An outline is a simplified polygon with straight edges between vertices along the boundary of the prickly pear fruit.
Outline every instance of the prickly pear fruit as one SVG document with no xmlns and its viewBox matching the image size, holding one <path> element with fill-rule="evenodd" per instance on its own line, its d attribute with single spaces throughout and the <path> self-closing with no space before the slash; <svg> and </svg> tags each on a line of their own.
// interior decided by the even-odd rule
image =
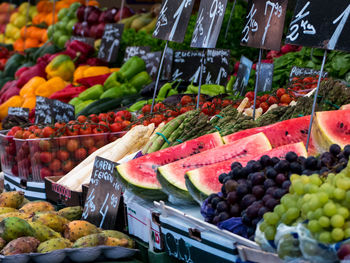
<svg viewBox="0 0 350 263">
<path fill-rule="evenodd" d="M 3 214 L 13 212 L 18 212 L 18 210 L 14 208 L 6 207 L 0 207 L 0 215 Z"/>
<path fill-rule="evenodd" d="M 23 219 L 15 217 L 9 217 L 0 222 L 0 237 L 4 239 L 4 240 L 8 242 L 17 238 L 24 236 L 33 236 L 34 232 L 34 231 L 28 222 Z"/>
<path fill-rule="evenodd" d="M 25 205 L 31 201 L 26 198 L 24 198 L 23 201 L 19 206 L 19 208 L 21 208 Z"/>
<path fill-rule="evenodd" d="M 20 210 L 26 213 L 44 212 L 49 211 L 55 211 L 55 210 L 54 206 L 50 203 L 45 201 L 37 201 L 33 202 L 30 202 L 23 206 Z"/>
<path fill-rule="evenodd" d="M 48 240 L 40 244 L 37 250 L 38 253 L 45 253 L 61 249 L 68 248 L 72 247 L 72 243 L 67 239 L 60 237 L 62 238 L 56 238 Z"/>
<path fill-rule="evenodd" d="M 108 237 L 104 245 L 109 246 L 119 246 L 128 247 L 128 240 L 123 238 L 122 239 L 110 237 Z"/>
<path fill-rule="evenodd" d="M 18 254 L 36 252 L 37 248 L 40 243 L 40 241 L 33 237 L 21 237 L 14 240 L 13 240 L 6 245 L 1 252 L 2 254 L 6 256 Z"/>
<path fill-rule="evenodd" d="M 72 248 L 93 247 L 96 246 L 104 245 L 106 243 L 107 239 L 107 238 L 104 234 L 100 233 L 98 234 L 93 234 L 79 238 L 73 245 Z"/>
<path fill-rule="evenodd" d="M 10 213 L 1 214 L 0 217 L 0 221 L 4 220 L 6 218 L 12 217 L 16 217 L 27 220 L 28 219 L 33 215 L 31 214 L 29 214 L 21 212 L 8 212 Z"/>
<path fill-rule="evenodd" d="M 79 220 L 81 218 L 83 210 L 82 207 L 78 206 L 74 206 L 76 207 L 67 207 L 62 209 L 57 212 L 58 215 L 63 217 L 71 221 L 75 220 Z"/>
<path fill-rule="evenodd" d="M 113 230 L 105 230 L 101 232 L 106 235 L 108 237 L 120 239 L 124 239 L 128 240 L 128 246 L 129 248 L 133 248 L 134 246 L 134 240 L 133 240 L 127 235 L 121 232 Z"/>
<path fill-rule="evenodd" d="M 24 193 L 20 191 L 14 191 L 10 192 L 4 192 L 1 194 L 0 195 L 0 207 L 9 207 L 17 209 L 20 206 L 23 201 L 24 197 Z"/>
<path fill-rule="evenodd" d="M 6 243 L 6 241 L 4 239 L 0 238 L 0 249 L 3 249 L 5 247 Z"/>
<path fill-rule="evenodd" d="M 38 222 L 29 222 L 30 226 L 33 228 L 34 232 L 34 237 L 35 237 L 41 242 L 56 238 L 60 238 L 62 237 L 60 233 L 56 232 L 50 228 L 43 224 Z"/>
<path fill-rule="evenodd" d="M 49 213 L 41 213 L 39 214 L 35 214 L 32 219 L 32 222 L 39 222 L 47 226 L 55 231 L 59 233 L 62 233 L 64 230 L 64 226 L 70 222 L 66 219 L 62 217 L 55 214 Z"/>
<path fill-rule="evenodd" d="M 100 233 L 101 231 L 94 225 L 86 221 L 80 220 L 75 220 L 66 225 L 64 233 L 64 237 L 68 239 L 73 242 L 84 236 Z"/>
</svg>

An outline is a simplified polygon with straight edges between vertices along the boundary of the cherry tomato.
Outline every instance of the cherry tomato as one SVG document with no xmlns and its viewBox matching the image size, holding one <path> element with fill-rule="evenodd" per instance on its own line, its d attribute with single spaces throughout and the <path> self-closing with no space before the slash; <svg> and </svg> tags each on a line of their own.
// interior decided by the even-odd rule
<svg viewBox="0 0 350 263">
<path fill-rule="evenodd" d="M 151 111 L 151 105 L 147 104 L 143 106 L 141 111 L 142 111 L 143 114 L 150 113 Z"/>
<path fill-rule="evenodd" d="M 123 129 L 127 128 L 131 123 L 132 122 L 126 120 L 122 122 L 122 125 Z"/>
<path fill-rule="evenodd" d="M 22 130 L 17 130 L 14 135 L 14 137 L 19 139 L 23 139 L 23 137 L 24 131 Z"/>
<path fill-rule="evenodd" d="M 99 119 L 97 115 L 95 114 L 91 114 L 91 116 L 90 114 L 88 118 L 94 123 L 98 123 L 99 121 Z"/>
<path fill-rule="evenodd" d="M 159 103 L 155 104 L 154 108 L 154 112 L 158 112 L 166 109 L 165 105 L 162 103 Z"/>
<path fill-rule="evenodd" d="M 92 148 L 90 147 L 94 146 L 94 139 L 91 137 L 84 137 L 86 138 L 82 138 L 82 145 L 87 148 Z"/>
<path fill-rule="evenodd" d="M 268 99 L 267 103 L 270 105 L 277 104 L 278 104 L 278 101 L 276 97 L 272 96 Z"/>
<path fill-rule="evenodd" d="M 199 101 L 204 103 L 206 100 L 204 96 L 202 95 L 200 95 L 199 100 Z M 195 103 L 197 103 L 198 99 L 198 94 L 196 97 Z"/>
<path fill-rule="evenodd" d="M 23 134 L 23 139 L 28 139 L 29 137 L 32 133 L 29 131 L 24 131 Z"/>
<path fill-rule="evenodd" d="M 79 130 L 79 134 L 82 135 L 88 135 L 92 134 L 92 129 L 90 125 L 86 125 L 82 126 Z"/>
<path fill-rule="evenodd" d="M 79 142 L 75 139 L 69 139 L 67 143 L 66 147 L 69 152 L 75 152 L 79 147 Z"/>
<path fill-rule="evenodd" d="M 67 173 L 73 169 L 74 165 L 73 161 L 69 160 L 68 160 L 64 162 L 63 161 L 62 168 L 65 173 Z"/>
<path fill-rule="evenodd" d="M 55 126 L 55 131 L 58 132 L 58 135 L 66 133 L 65 132 L 65 123 L 57 123 L 59 122 L 55 123 L 54 128 Z"/>
<path fill-rule="evenodd" d="M 202 108 L 202 112 L 207 115 L 213 115 L 215 111 L 215 106 L 214 104 L 210 102 L 207 102 L 203 104 Z"/>
<path fill-rule="evenodd" d="M 40 155 L 40 161 L 45 164 L 48 163 L 50 163 L 51 162 L 53 158 L 52 159 L 52 154 L 49 152 L 41 152 Z"/>
<path fill-rule="evenodd" d="M 269 109 L 269 107 L 268 103 L 264 102 L 263 101 L 260 105 L 260 108 L 262 108 L 264 113 Z"/>
<path fill-rule="evenodd" d="M 155 117 L 151 119 L 150 122 L 155 124 L 155 126 L 159 126 L 163 121 L 164 120 L 158 117 Z"/>
<path fill-rule="evenodd" d="M 91 147 L 90 149 L 89 147 L 88 154 L 90 155 L 97 150 L 99 150 L 95 147 Z"/>
<path fill-rule="evenodd" d="M 64 161 L 68 160 L 69 156 L 69 153 L 67 151 L 63 150 L 59 150 L 57 153 L 57 157 L 60 161 Z"/>
<path fill-rule="evenodd" d="M 182 97 L 180 102 L 182 106 L 185 106 L 193 102 L 191 97 L 187 95 L 186 95 Z"/>
<path fill-rule="evenodd" d="M 221 105 L 222 104 L 222 100 L 219 98 L 214 98 L 212 101 L 213 104 L 217 106 Z"/>
<path fill-rule="evenodd" d="M 233 104 L 233 101 L 228 99 L 224 99 L 226 100 L 223 100 L 222 105 L 223 109 L 224 108 L 228 106 Z"/>
<path fill-rule="evenodd" d="M 281 88 L 277 90 L 276 94 L 279 99 L 280 97 L 281 99 L 282 95 L 286 94 L 286 90 L 283 88 Z"/>
<path fill-rule="evenodd" d="M 121 111 L 117 112 L 115 116 L 118 117 L 118 116 L 122 118 L 124 120 L 131 120 L 132 115 L 131 114 L 129 111 L 123 110 L 125 111 Z"/>
<path fill-rule="evenodd" d="M 261 96 L 260 101 L 262 102 L 266 102 L 268 100 L 269 96 L 268 94 L 264 94 L 266 95 Z"/>
<path fill-rule="evenodd" d="M 51 171 L 56 172 L 60 170 L 61 168 L 61 161 L 57 159 L 55 159 L 50 163 L 49 167 Z"/>
<path fill-rule="evenodd" d="M 255 99 L 254 98 L 255 93 L 251 91 L 249 92 L 247 92 L 245 96 L 247 98 L 251 101 Z"/>
<path fill-rule="evenodd" d="M 187 107 L 182 107 L 180 110 L 180 114 L 183 114 L 194 109 L 193 108 L 192 106 L 185 106 Z"/>
<path fill-rule="evenodd" d="M 39 149 L 42 151 L 50 151 L 52 146 L 51 142 L 48 140 L 43 140 L 45 139 L 39 141 Z"/>
<path fill-rule="evenodd" d="M 112 133 L 113 132 L 118 132 L 122 131 L 123 127 L 121 123 L 116 123 L 118 122 L 111 124 L 110 123 L 109 127 Z"/>
<path fill-rule="evenodd" d="M 291 103 L 292 99 L 290 95 L 288 94 L 284 94 L 281 98 L 280 102 L 284 104 L 288 104 L 289 105 Z"/>
<path fill-rule="evenodd" d="M 143 123 L 144 126 L 147 126 L 151 123 L 147 120 L 144 120 Z"/>
<path fill-rule="evenodd" d="M 43 179 L 47 177 L 52 176 L 52 172 L 46 167 L 44 167 L 40 169 L 40 177 Z"/>
<path fill-rule="evenodd" d="M 116 116 L 114 120 L 114 122 L 118 122 L 117 123 L 119 122 L 120 123 L 124 121 L 123 117 L 121 116 Z"/>
<path fill-rule="evenodd" d="M 87 156 L 87 152 L 85 148 L 80 148 L 76 151 L 75 152 L 75 159 L 79 161 L 80 161 L 84 160 Z"/>
<path fill-rule="evenodd" d="M 167 120 L 167 122 L 169 122 L 175 119 L 175 117 L 169 117 Z"/>
<path fill-rule="evenodd" d="M 71 128 L 67 128 L 66 132 L 68 136 L 75 136 L 79 135 L 79 131 L 80 129 L 81 128 L 77 129 L 73 127 Z"/>
<path fill-rule="evenodd" d="M 113 120 L 114 119 L 116 114 L 114 113 L 116 112 L 110 111 L 112 112 L 108 112 L 107 114 L 109 117 L 110 118 Z"/>
<path fill-rule="evenodd" d="M 38 126 L 34 125 L 33 125 L 29 127 L 28 130 L 33 133 L 35 130 L 36 129 L 38 129 Z"/>
<path fill-rule="evenodd" d="M 98 124 L 98 128 L 102 129 L 104 132 L 110 131 L 109 130 L 109 126 L 106 122 L 102 121 L 101 120 Z"/>
<path fill-rule="evenodd" d="M 18 126 L 13 126 L 15 127 L 12 127 L 8 134 L 10 136 L 14 136 L 15 135 L 17 131 L 22 131 L 22 128 Z M 12 134 L 9 134 L 10 133 Z"/>
<path fill-rule="evenodd" d="M 87 117 L 83 115 L 80 115 L 77 119 L 78 122 L 81 123 L 81 124 L 86 122 L 87 121 Z"/>
</svg>

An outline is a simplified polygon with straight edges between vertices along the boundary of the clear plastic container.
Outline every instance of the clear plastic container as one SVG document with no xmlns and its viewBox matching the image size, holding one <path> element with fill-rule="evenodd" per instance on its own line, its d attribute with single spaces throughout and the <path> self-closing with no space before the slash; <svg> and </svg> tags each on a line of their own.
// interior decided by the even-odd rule
<svg viewBox="0 0 350 263">
<path fill-rule="evenodd" d="M 14 176 L 18 176 L 18 169 L 16 153 L 16 147 L 15 143 L 14 138 L 13 136 L 7 136 L 7 131 L 3 131 L 1 132 L 0 133 L 0 155 L 2 171 L 6 174 Z"/>
<path fill-rule="evenodd" d="M 14 140 L 15 142 L 17 154 L 18 174 L 19 177 L 27 181 L 33 181 L 32 173 L 31 158 L 28 140 L 15 138 Z"/>
<path fill-rule="evenodd" d="M 54 138 L 49 138 L 31 139 L 27 140 L 30 152 L 27 157 L 30 158 L 31 164 L 31 168 L 26 167 L 28 172 L 31 172 L 33 181 L 42 182 L 46 176 L 62 176 L 66 174 L 81 162 L 93 152 L 111 142 L 123 136 L 126 132 L 118 132 L 116 133 L 109 133 L 86 135 L 71 136 Z M 23 150 L 27 150 L 25 146 Z M 26 162 L 22 162 L 26 165 Z"/>
</svg>

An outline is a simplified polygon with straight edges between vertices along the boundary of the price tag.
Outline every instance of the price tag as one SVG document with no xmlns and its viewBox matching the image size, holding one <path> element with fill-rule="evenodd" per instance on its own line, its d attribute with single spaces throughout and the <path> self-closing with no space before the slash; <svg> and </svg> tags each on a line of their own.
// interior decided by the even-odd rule
<svg viewBox="0 0 350 263">
<path fill-rule="evenodd" d="M 93 47 L 94 47 L 94 42 L 96 41 L 92 38 L 86 37 L 76 36 L 72 36 L 70 40 L 73 41 L 75 40 L 83 42 Z"/>
<path fill-rule="evenodd" d="M 199 8 L 198 15 L 195 27 L 193 34 L 191 43 L 191 47 L 198 48 L 215 48 L 220 31 L 224 16 L 227 4 L 227 0 L 202 0 Z"/>
<path fill-rule="evenodd" d="M 124 59 L 124 63 L 132 57 L 137 56 L 142 58 L 143 57 L 148 53 L 150 52 L 151 48 L 147 46 L 143 47 L 139 46 L 128 46 L 130 47 L 126 47 Z"/>
<path fill-rule="evenodd" d="M 283 32 L 285 18 L 288 2 L 288 0 L 274 0 L 270 1 L 262 0 L 250 0 L 249 3 L 248 13 L 246 17 L 246 23 L 242 32 L 243 36 L 241 41 L 241 45 L 258 48 L 273 50 L 280 50 L 281 41 Z"/>
<path fill-rule="evenodd" d="M 51 100 L 47 98 L 39 96 L 36 97 L 35 117 L 35 123 L 38 124 L 51 124 L 55 121 L 53 121 L 52 112 Z"/>
<path fill-rule="evenodd" d="M 157 21 L 155 29 L 153 33 L 153 37 L 155 38 L 177 42 L 183 42 L 191 15 L 195 0 L 176 0 L 178 1 L 170 0 L 164 0 L 162 4 L 161 10 Z"/>
<path fill-rule="evenodd" d="M 172 80 L 188 81 L 191 82 L 198 83 L 199 79 L 201 63 L 201 60 L 203 56 L 203 53 L 198 51 L 176 51 L 175 50 L 174 55 L 172 74 Z"/>
<path fill-rule="evenodd" d="M 114 177 L 116 163 L 100 157 L 96 157 L 95 161 L 89 186 L 89 190 L 86 198 L 84 210 L 81 219 L 86 220 L 100 228 L 107 229 L 114 229 L 116 221 L 122 190 L 121 186 L 119 185 L 115 176 Z"/>
<path fill-rule="evenodd" d="M 102 39 L 98 54 L 98 58 L 99 58 L 107 62 L 113 63 L 116 61 L 119 48 L 124 26 L 123 24 L 106 24 L 104 33 Z"/>
<path fill-rule="evenodd" d="M 162 53 L 163 52 L 160 51 L 156 52 L 151 52 L 141 57 L 145 62 L 146 64 L 146 70 L 152 78 L 154 80 L 156 79 L 160 62 L 162 54 Z M 171 48 L 167 48 L 167 49 L 164 60 L 163 67 L 163 71 L 161 79 L 170 79 L 172 67 L 173 57 L 173 51 Z"/>
<path fill-rule="evenodd" d="M 58 100 L 51 100 L 53 118 L 55 122 L 62 122 L 67 123 L 72 120 L 75 120 L 75 107 L 72 105 L 65 103 L 62 102 Z"/>
<path fill-rule="evenodd" d="M 29 119 L 29 110 L 30 112 L 29 108 L 13 107 L 9 107 L 8 110 L 8 115 L 11 116 L 22 117 L 26 119 Z"/>
<path fill-rule="evenodd" d="M 206 71 L 205 69 L 206 75 L 204 75 L 205 83 L 210 84 L 226 85 L 227 81 L 229 74 L 229 66 L 230 54 L 230 50 L 214 49 L 208 49 L 207 51 L 206 64 L 205 62 Z"/>
<path fill-rule="evenodd" d="M 350 31 L 350 24 L 349 20 L 350 10 L 350 3 L 346 0 L 331 1 L 317 0 L 298 0 L 296 6 L 293 18 L 292 19 L 286 39 L 286 43 L 322 48 L 330 50 L 339 50 L 350 51 L 349 39 Z"/>
<path fill-rule="evenodd" d="M 294 66 L 291 71 L 290 76 L 290 80 L 291 82 L 294 77 L 306 77 L 311 76 L 315 77 L 320 75 L 320 71 L 314 69 L 308 68 L 301 68 Z M 328 72 L 323 72 L 323 74 L 322 78 L 325 78 L 329 76 Z"/>
<path fill-rule="evenodd" d="M 274 64 L 270 63 L 261 63 L 261 67 L 260 71 L 258 87 L 258 92 L 265 92 L 270 91 L 272 87 L 273 75 L 274 68 Z M 259 70 L 259 68 L 257 65 L 257 70 Z"/>
<path fill-rule="evenodd" d="M 233 90 L 240 93 L 242 95 L 244 92 L 245 88 L 248 84 L 252 67 L 253 66 L 253 62 L 244 56 L 242 56 L 240 62 L 235 84 L 234 85 Z"/>
</svg>

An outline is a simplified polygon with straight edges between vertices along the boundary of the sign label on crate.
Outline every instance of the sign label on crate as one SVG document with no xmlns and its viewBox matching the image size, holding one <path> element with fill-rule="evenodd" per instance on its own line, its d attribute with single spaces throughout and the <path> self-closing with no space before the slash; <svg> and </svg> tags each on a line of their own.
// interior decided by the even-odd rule
<svg viewBox="0 0 350 263">
<path fill-rule="evenodd" d="M 22 117 L 26 119 L 29 119 L 29 110 L 30 112 L 29 108 L 15 107 L 9 107 L 8 110 L 8 114 L 9 116 L 13 116 Z"/>
<path fill-rule="evenodd" d="M 83 42 L 93 47 L 94 47 L 94 45 L 95 39 L 89 37 L 73 36 L 72 36 L 70 40 L 72 41 L 77 40 L 81 42 Z"/>
<path fill-rule="evenodd" d="M 230 72 L 229 71 L 230 50 L 214 49 L 208 49 L 207 52 L 205 67 L 206 67 L 206 76 L 204 77 L 205 81 L 206 84 L 210 84 L 225 85 L 227 82 L 228 77 Z"/>
<path fill-rule="evenodd" d="M 50 102 L 51 100 L 47 98 L 39 96 L 36 97 L 35 117 L 35 122 L 36 124 L 40 123 L 45 124 L 51 124 L 53 123 L 52 112 L 51 104 Z"/>
<path fill-rule="evenodd" d="M 89 186 L 89 190 L 86 198 L 84 210 L 81 219 L 86 220 L 100 228 L 107 229 L 113 229 L 115 225 L 122 191 L 122 188 L 117 181 L 116 177 L 114 176 L 116 163 L 106 159 L 97 156 L 95 161 Z"/>
<path fill-rule="evenodd" d="M 170 0 L 164 0 L 162 4 L 161 10 L 153 33 L 153 37 L 155 38 L 177 42 L 183 42 L 191 15 L 195 0 L 176 0 L 178 1 Z"/>
<path fill-rule="evenodd" d="M 288 0 L 264 0 L 250 0 L 249 3 L 248 13 L 246 17 L 246 23 L 242 32 L 243 36 L 241 43 L 243 45 L 256 48 L 260 48 L 272 50 L 280 50 L 281 41 L 283 32 L 285 18 L 288 2 Z"/>
<path fill-rule="evenodd" d="M 145 56 L 146 54 L 150 52 L 151 48 L 148 46 L 143 46 L 145 47 L 139 46 L 127 46 L 126 49 L 124 59 L 124 63 L 132 57 L 137 56 L 141 58 Z"/>
<path fill-rule="evenodd" d="M 334 1 L 314 0 L 298 0 L 296 6 L 293 18 L 292 19 L 286 39 L 286 43 L 308 46 L 322 48 L 330 50 L 339 50 L 350 51 L 349 39 L 350 31 L 350 24 L 349 20 L 350 12 L 350 6 L 349 1 L 345 0 Z"/>
<path fill-rule="evenodd" d="M 120 44 L 121 39 L 124 28 L 124 24 L 106 24 L 104 32 L 99 50 L 98 54 L 98 58 L 99 58 L 107 62 L 112 63 L 116 61 Z"/>
<path fill-rule="evenodd" d="M 309 68 L 301 68 L 294 66 L 291 71 L 290 76 L 290 80 L 291 82 L 294 77 L 303 77 L 312 76 L 316 76 L 320 74 L 320 70 L 317 70 Z M 324 78 L 328 77 L 329 73 L 327 72 L 323 72 L 323 74 L 322 78 Z"/>
<path fill-rule="evenodd" d="M 202 0 L 199 8 L 198 15 L 195 27 L 193 34 L 191 43 L 191 47 L 198 48 L 215 48 L 222 24 L 227 4 L 227 0 Z"/>
<path fill-rule="evenodd" d="M 198 83 L 199 79 L 201 65 L 201 61 L 203 57 L 203 53 L 199 51 L 175 51 L 174 53 L 174 57 L 172 73 L 172 79 L 175 80 L 188 81 L 196 83 Z"/>
<path fill-rule="evenodd" d="M 75 120 L 75 107 L 72 105 L 65 103 L 62 102 L 58 100 L 51 100 L 53 116 L 54 121 L 57 122 L 62 122 L 67 123 L 72 120 Z"/>
<path fill-rule="evenodd" d="M 260 71 L 258 87 L 258 92 L 266 92 L 271 90 L 272 89 L 273 75 L 274 68 L 274 64 L 270 63 L 261 63 L 261 67 Z M 259 70 L 259 66 L 257 64 L 257 71 Z"/>
<path fill-rule="evenodd" d="M 162 54 L 162 53 L 163 52 L 159 51 L 157 52 L 153 52 L 147 53 L 143 56 L 141 58 L 145 61 L 146 65 L 146 70 L 154 81 L 157 77 L 158 71 Z M 171 48 L 167 48 L 165 56 L 163 66 L 163 71 L 161 79 L 165 80 L 170 79 L 173 61 L 173 51 Z"/>
<path fill-rule="evenodd" d="M 253 62 L 244 56 L 241 57 L 241 58 L 239 67 L 235 83 L 233 89 L 235 92 L 239 92 L 242 95 L 244 92 L 245 88 L 248 84 L 252 67 L 253 66 Z"/>
</svg>

